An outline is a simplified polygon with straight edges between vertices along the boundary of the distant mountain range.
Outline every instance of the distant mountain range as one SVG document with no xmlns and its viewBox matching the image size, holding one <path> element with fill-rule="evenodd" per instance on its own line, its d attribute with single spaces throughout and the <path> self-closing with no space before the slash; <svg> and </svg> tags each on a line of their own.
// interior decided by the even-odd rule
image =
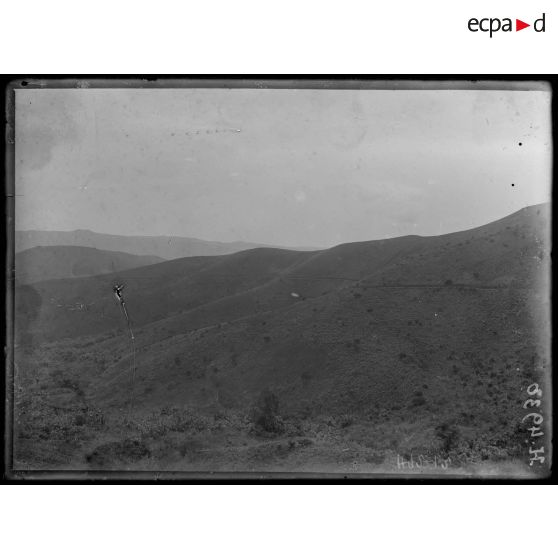
<svg viewBox="0 0 558 558">
<path fill-rule="evenodd" d="M 62 231 L 44 231 L 31 230 L 27 231 L 15 231 L 15 251 L 19 252 L 39 246 L 81 246 L 126 253 L 134 255 L 145 255 L 156 256 L 165 260 L 185 257 L 225 255 L 241 251 L 264 246 L 260 244 L 241 242 L 221 242 L 201 240 L 194 238 L 171 236 L 128 236 L 104 234 L 98 233 L 88 230 Z M 297 250 L 309 250 L 309 248 L 293 248 Z"/>
<path fill-rule="evenodd" d="M 32 283 L 46 280 L 98 275 L 116 272 L 162 262 L 162 258 L 155 256 L 141 256 L 125 253 L 80 246 L 39 246 L 15 253 L 15 278 L 20 283 Z"/>
</svg>

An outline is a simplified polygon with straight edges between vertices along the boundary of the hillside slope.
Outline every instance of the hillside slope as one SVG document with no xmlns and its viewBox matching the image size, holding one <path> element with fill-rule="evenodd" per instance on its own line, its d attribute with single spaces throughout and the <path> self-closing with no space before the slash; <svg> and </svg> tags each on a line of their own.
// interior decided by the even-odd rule
<svg viewBox="0 0 558 558">
<path fill-rule="evenodd" d="M 162 262 L 164 260 L 156 256 L 139 256 L 131 254 L 78 246 L 40 246 L 16 253 L 15 258 L 15 278 L 19 283 L 24 284 L 53 279 L 71 278 L 98 275 L 126 270 Z"/>
<path fill-rule="evenodd" d="M 324 296 L 352 286 L 413 285 L 431 286 L 466 285 L 473 287 L 515 286 L 543 289 L 549 280 L 549 207 L 528 208 L 488 226 L 438 237 L 406 237 L 341 245 L 327 250 L 312 252 L 302 252 L 261 248 L 224 256 L 179 259 L 129 271 L 82 279 L 40 282 L 33 285 L 33 292 L 21 290 L 15 294 L 19 310 L 20 330 L 41 339 L 53 339 L 99 333 L 120 328 L 121 322 L 120 311 L 112 295 L 112 286 L 117 282 L 124 282 L 127 305 L 135 326 L 142 326 L 161 319 L 177 320 L 177 328 L 193 329 L 230 321 L 258 312 L 267 312 L 297 304 L 307 299 Z"/>
<path fill-rule="evenodd" d="M 225 256 L 185 258 L 99 277 L 48 281 L 22 286 L 16 291 L 16 324 L 18 381 L 36 396 L 20 405 L 21 410 L 43 405 L 41 420 L 56 409 L 50 421 L 57 428 L 61 413 L 74 413 L 76 409 L 93 409 L 122 428 L 123 413 L 133 399 L 134 426 L 125 426 L 150 443 L 148 448 L 172 467 L 229 466 L 237 458 L 239 470 L 255 461 L 265 468 L 266 451 L 284 453 L 280 443 L 262 446 L 248 418 L 262 392 L 274 393 L 294 458 L 333 460 L 333 467 L 347 467 L 347 459 L 388 460 L 394 468 L 399 455 L 438 453 L 460 463 L 517 458 L 524 465 L 526 388 L 536 381 L 544 394 L 550 393 L 550 207 L 545 205 L 527 208 L 497 222 L 468 231 L 430 238 L 412 237 L 348 244 L 310 253 L 261 248 Z M 43 430 L 29 431 L 29 420 L 22 414 L 21 459 L 36 459 Z M 125 322 L 111 290 L 116 279 L 127 283 L 124 292 L 135 332 L 134 359 Z M 310 435 L 315 450 L 299 450 L 294 432 Z M 107 450 L 95 433 L 89 456 Z M 545 398 L 539 411 L 551 417 L 551 398 Z M 188 442 L 207 453 L 187 447 L 179 452 L 185 431 Z M 48 459 L 61 459 L 56 452 L 47 446 Z M 184 418 L 184 409 L 201 414 L 196 418 Z M 224 445 L 239 444 L 223 457 Z M 67 449 L 70 460 L 79 454 Z"/>
<path fill-rule="evenodd" d="M 290 408 L 343 412 L 378 405 L 387 397 L 392 404 L 406 409 L 417 391 L 454 405 L 449 393 L 461 394 L 468 406 L 483 406 L 487 395 L 471 402 L 486 385 L 475 376 L 497 380 L 502 396 L 510 385 L 520 390 L 520 383 L 548 363 L 550 321 L 549 294 L 550 251 L 548 231 L 549 215 L 544 208 L 529 208 L 496 225 L 428 240 L 415 237 L 343 246 L 316 253 L 283 270 L 276 277 L 255 288 L 209 302 L 138 329 L 138 346 L 142 346 L 140 361 L 149 400 L 199 403 L 226 399 L 246 405 L 258 391 L 273 386 Z M 118 402 L 120 391 L 107 376 L 107 386 Z M 169 383 L 176 387 L 171 394 L 166 391 Z"/>
</svg>

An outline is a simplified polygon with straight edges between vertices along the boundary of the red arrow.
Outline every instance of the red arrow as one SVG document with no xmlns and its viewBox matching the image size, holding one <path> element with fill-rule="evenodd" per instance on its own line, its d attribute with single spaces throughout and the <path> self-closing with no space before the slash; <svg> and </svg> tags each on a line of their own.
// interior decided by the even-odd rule
<svg viewBox="0 0 558 558">
<path fill-rule="evenodd" d="M 522 21 L 523 20 L 516 19 L 516 31 L 519 31 L 526 28 L 530 26 L 531 25 Z"/>
</svg>

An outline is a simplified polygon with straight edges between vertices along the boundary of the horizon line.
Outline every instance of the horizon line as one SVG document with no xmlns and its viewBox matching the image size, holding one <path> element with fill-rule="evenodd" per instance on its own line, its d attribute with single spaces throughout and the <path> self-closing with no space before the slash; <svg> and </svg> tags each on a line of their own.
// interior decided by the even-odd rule
<svg viewBox="0 0 558 558">
<path fill-rule="evenodd" d="M 345 241 L 325 247 L 308 246 L 304 245 L 294 246 L 276 245 L 272 244 L 241 240 L 221 241 L 223 240 L 211 240 L 190 236 L 185 236 L 165 234 L 159 235 L 126 234 L 106 233 L 94 231 L 90 229 L 55 230 L 41 229 L 17 229 L 14 222 L 14 232 L 19 233 L 39 232 L 54 233 L 64 233 L 89 232 L 97 235 L 112 236 L 130 238 L 175 238 L 227 245 L 236 244 L 250 244 L 257 248 L 271 248 L 303 250 L 309 251 L 314 250 L 324 250 L 345 244 L 376 241 L 412 236 L 428 238 L 463 232 L 484 226 L 498 221 L 528 208 L 551 204 L 552 200 L 524 206 L 517 210 L 491 221 L 468 228 L 433 235 L 405 234 L 387 237 L 362 240 Z"/>
</svg>

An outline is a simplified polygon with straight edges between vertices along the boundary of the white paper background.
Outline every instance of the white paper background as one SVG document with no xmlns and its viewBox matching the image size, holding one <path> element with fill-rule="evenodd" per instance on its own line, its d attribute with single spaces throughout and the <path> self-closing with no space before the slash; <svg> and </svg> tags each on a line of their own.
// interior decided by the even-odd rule
<svg viewBox="0 0 558 558">
<path fill-rule="evenodd" d="M 289 558 L 294 557 L 415 557 L 442 558 L 555 556 L 551 543 L 556 515 L 550 505 L 557 491 L 541 486 L 350 486 L 138 486 L 123 486 L 3 486 L 1 513 L 4 555 L 12 557 L 190 557 L 202 558 L 227 557 Z"/>
<path fill-rule="evenodd" d="M 556 1 L 470 0 L 463 2 L 440 0 L 405 0 L 380 2 L 369 0 L 237 0 L 159 1 L 131 0 L 98 0 L 94 2 L 22 0 L 2 3 L 2 50 L 0 72 L 129 73 L 501 73 L 551 73 L 556 71 L 558 46 Z M 466 26 L 471 17 L 518 18 L 530 23 L 544 12 L 547 20 L 545 33 L 536 33 L 530 28 L 519 32 L 499 33 L 490 39 L 487 33 L 470 33 Z"/>
</svg>

